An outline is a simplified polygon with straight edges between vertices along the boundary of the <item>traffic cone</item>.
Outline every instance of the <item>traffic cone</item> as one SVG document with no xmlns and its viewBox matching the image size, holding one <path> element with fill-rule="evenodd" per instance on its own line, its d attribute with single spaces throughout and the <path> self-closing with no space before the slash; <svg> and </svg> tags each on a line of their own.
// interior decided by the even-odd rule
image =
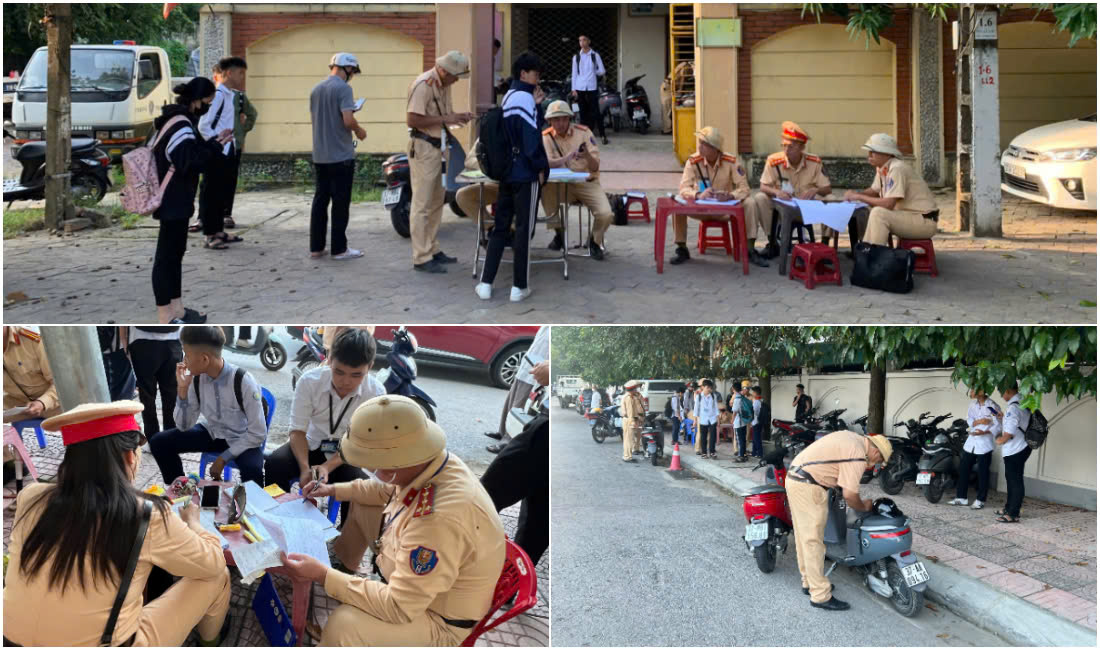
<svg viewBox="0 0 1100 650">
<path fill-rule="evenodd" d="M 668 471 L 681 471 L 682 469 L 680 459 L 679 445 L 677 442 L 674 446 L 673 455 L 672 455 L 670 467 Z"/>
</svg>

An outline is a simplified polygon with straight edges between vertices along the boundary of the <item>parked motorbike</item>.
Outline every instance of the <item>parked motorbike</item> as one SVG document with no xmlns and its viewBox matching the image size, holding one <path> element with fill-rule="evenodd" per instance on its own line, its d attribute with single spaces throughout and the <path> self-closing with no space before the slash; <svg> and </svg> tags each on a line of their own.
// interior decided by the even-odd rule
<svg viewBox="0 0 1100 650">
<path fill-rule="evenodd" d="M 297 354 L 294 360 L 296 365 L 292 371 L 292 388 L 296 388 L 296 384 L 300 377 L 310 370 L 319 366 L 325 361 L 325 355 L 323 344 L 323 337 L 316 327 L 301 327 L 301 339 L 304 344 Z M 288 328 L 293 335 L 294 329 Z"/>
<path fill-rule="evenodd" d="M 968 431 L 968 425 L 965 419 L 956 419 L 948 430 L 936 434 L 932 441 L 924 446 L 922 454 L 918 462 L 918 473 L 915 479 L 916 484 L 920 487 L 927 501 L 934 504 L 940 501 L 945 490 L 953 488 L 959 480 L 971 480 L 975 474 L 972 470 L 971 476 L 961 479 L 958 475 L 959 461 Z"/>
<path fill-rule="evenodd" d="M 621 93 L 613 88 L 610 88 L 601 82 L 599 86 L 599 95 L 598 106 L 601 119 L 606 127 L 611 127 L 614 132 L 619 132 L 622 127 L 622 118 L 623 102 Z"/>
<path fill-rule="evenodd" d="M 838 408 L 830 411 L 821 416 L 820 420 L 821 424 L 821 430 L 826 433 L 834 431 L 847 430 L 849 425 L 840 417 L 846 410 Z"/>
<path fill-rule="evenodd" d="M 643 135 L 647 132 L 651 122 L 651 110 L 647 94 L 644 88 L 637 82 L 645 76 L 644 74 L 628 80 L 624 83 L 623 97 L 625 102 L 626 114 L 635 131 Z"/>
<path fill-rule="evenodd" d="M 746 519 L 745 533 L 743 539 L 749 552 L 754 555 L 758 568 L 764 573 L 770 573 L 774 570 L 778 554 L 786 551 L 793 525 L 785 490 L 786 469 L 784 463 L 786 449 L 778 448 L 765 456 L 752 471 L 769 465 L 767 485 L 755 486 L 743 500 L 743 509 Z"/>
<path fill-rule="evenodd" d="M 406 153 L 397 153 L 384 160 L 382 167 L 385 186 L 382 193 L 382 206 L 390 212 L 392 226 L 399 236 L 410 238 L 409 220 L 411 211 L 412 189 L 408 157 Z M 466 153 L 456 138 L 447 136 L 446 141 L 448 152 L 445 179 L 446 188 L 445 200 L 456 215 L 462 217 L 467 217 L 459 206 L 456 199 L 457 191 L 466 184 L 458 182 L 457 176 L 463 171 Z"/>
<path fill-rule="evenodd" d="M 663 429 L 657 422 L 655 417 L 659 414 L 655 413 L 647 413 L 641 434 L 641 438 L 643 453 L 643 457 L 650 460 L 652 465 L 656 466 L 661 458 L 664 456 L 664 436 Z"/>
<path fill-rule="evenodd" d="M 591 433 L 595 442 L 599 443 L 603 443 L 606 438 L 616 435 L 623 436 L 622 423 L 622 418 L 620 412 L 620 405 L 612 406 L 594 409 L 584 416 L 591 421 Z"/>
<path fill-rule="evenodd" d="M 246 355 L 258 355 L 263 366 L 267 369 L 273 371 L 278 371 L 285 365 L 288 355 L 285 346 L 280 341 L 278 335 L 274 333 L 272 326 L 262 326 L 253 329 L 255 333 L 250 345 L 241 347 L 236 344 L 237 340 L 233 335 L 233 326 L 222 327 L 226 342 L 223 347 L 227 350 Z"/>
<path fill-rule="evenodd" d="M 386 358 L 388 366 L 378 372 L 377 378 L 385 387 L 387 394 L 405 395 L 415 401 L 433 422 L 436 418 L 434 409 L 437 405 L 430 396 L 414 383 L 417 376 L 417 366 L 413 358 L 418 348 L 416 337 L 403 326 L 395 330 L 391 330 L 394 339 Z"/>
<path fill-rule="evenodd" d="M 539 84 L 545 96 L 543 102 L 539 105 L 540 114 L 545 115 L 547 109 L 552 102 L 560 100 L 565 101 L 572 105 L 569 95 L 570 84 L 563 80 L 542 79 Z M 574 118 L 580 118 L 575 115 Z"/>
<path fill-rule="evenodd" d="M 775 431 L 779 433 L 778 441 L 781 448 L 785 449 L 788 455 L 793 458 L 810 444 L 829 432 L 823 430 L 817 422 L 806 419 L 802 423 L 789 420 L 773 419 L 772 423 Z"/>
<path fill-rule="evenodd" d="M 104 198 L 111 184 L 108 172 L 110 161 L 109 155 L 99 148 L 100 141 L 89 138 L 72 138 L 71 162 L 69 170 L 72 196 L 74 200 L 99 202 Z M 45 198 L 46 142 L 42 141 L 30 141 L 16 147 L 12 153 L 12 158 L 20 163 L 22 167 L 19 179 L 4 179 L 3 200 L 10 206 L 16 200 L 41 200 Z M 15 137 L 5 129 L 5 137 Z"/>
<path fill-rule="evenodd" d="M 868 415 L 865 415 L 853 421 L 853 425 L 860 426 L 860 432 L 866 434 L 868 433 L 867 429 Z"/>
</svg>

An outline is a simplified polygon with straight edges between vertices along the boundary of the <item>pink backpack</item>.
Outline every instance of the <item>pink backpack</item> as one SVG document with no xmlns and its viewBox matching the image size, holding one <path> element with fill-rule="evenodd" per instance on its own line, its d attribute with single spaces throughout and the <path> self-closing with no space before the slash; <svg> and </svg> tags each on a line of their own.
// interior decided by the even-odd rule
<svg viewBox="0 0 1100 650">
<path fill-rule="evenodd" d="M 150 215 L 160 207 L 164 191 L 171 179 L 175 170 L 174 165 L 170 166 L 163 181 L 159 180 L 154 150 L 162 135 L 174 124 L 179 121 L 188 121 L 187 116 L 177 115 L 168 121 L 150 144 L 135 149 L 122 157 L 125 180 L 125 187 L 121 190 L 120 200 L 123 207 L 129 212 L 141 215 Z"/>
</svg>

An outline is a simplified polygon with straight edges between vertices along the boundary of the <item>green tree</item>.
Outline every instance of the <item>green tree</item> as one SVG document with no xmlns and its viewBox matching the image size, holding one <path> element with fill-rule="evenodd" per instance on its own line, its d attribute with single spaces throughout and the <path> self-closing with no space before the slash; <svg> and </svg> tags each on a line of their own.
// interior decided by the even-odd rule
<svg viewBox="0 0 1100 650">
<path fill-rule="evenodd" d="M 633 379 L 646 378 L 695 378 L 712 375 L 716 368 L 711 356 L 709 346 L 694 326 L 651 326 L 629 327 L 597 326 L 554 327 L 552 339 L 552 373 L 555 378 L 562 375 L 579 375 L 583 380 L 600 386 L 617 385 Z"/>
<path fill-rule="evenodd" d="M 703 339 L 713 344 L 719 367 L 724 377 L 751 376 L 758 377 L 764 400 L 771 402 L 771 376 L 782 368 L 798 368 L 801 364 L 799 360 L 809 353 L 807 328 L 788 326 L 781 327 L 753 326 L 713 326 L 698 328 Z"/>
</svg>

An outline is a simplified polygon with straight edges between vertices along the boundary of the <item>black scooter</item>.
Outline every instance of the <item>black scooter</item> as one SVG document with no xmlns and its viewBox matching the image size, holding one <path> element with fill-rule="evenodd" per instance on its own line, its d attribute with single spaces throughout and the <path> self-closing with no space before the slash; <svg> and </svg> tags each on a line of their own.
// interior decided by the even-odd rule
<svg viewBox="0 0 1100 650">
<path fill-rule="evenodd" d="M 300 377 L 310 370 L 321 365 L 325 359 L 325 354 L 323 346 L 323 336 L 318 332 L 318 328 L 305 326 L 301 330 L 301 339 L 304 344 L 299 350 L 294 360 L 296 365 L 292 372 L 292 388 L 296 388 L 296 384 Z"/>
<path fill-rule="evenodd" d="M 395 330 L 390 330 L 394 338 L 386 357 L 388 367 L 379 371 L 376 377 L 386 389 L 387 394 L 403 395 L 418 403 L 432 421 L 436 420 L 434 409 L 437 405 L 428 394 L 414 384 L 417 374 L 417 367 L 413 358 L 418 348 L 416 337 L 403 326 Z"/>
<path fill-rule="evenodd" d="M 390 212 L 392 226 L 400 237 L 410 238 L 410 228 L 409 224 L 412 194 L 411 177 L 407 153 L 399 153 L 391 156 L 384 161 L 382 166 L 385 185 L 382 194 L 382 206 Z M 455 137 L 446 137 L 449 163 L 445 163 L 445 175 L 446 185 L 445 200 L 456 215 L 460 217 L 468 216 L 460 209 L 456 199 L 457 191 L 466 185 L 456 179 L 463 170 L 467 153 Z"/>
<path fill-rule="evenodd" d="M 100 202 L 106 194 L 111 184 L 108 172 L 110 161 L 109 155 L 99 148 L 100 141 L 89 138 L 73 138 L 70 165 L 71 193 L 74 200 Z M 23 166 L 19 179 L 4 179 L 3 200 L 10 206 L 14 201 L 23 200 L 31 201 L 45 199 L 46 141 L 29 141 L 14 149 L 11 157 Z M 5 130 L 5 137 L 14 137 Z"/>
<path fill-rule="evenodd" d="M 651 122 L 651 111 L 648 96 L 645 90 L 638 82 L 645 74 L 628 80 L 624 85 L 623 96 L 625 103 L 625 113 L 635 131 L 641 134 L 647 133 Z"/>
<path fill-rule="evenodd" d="M 600 117 L 606 127 L 611 127 L 614 132 L 619 132 L 622 127 L 622 119 L 623 103 L 622 96 L 617 90 L 607 87 L 602 81 L 599 86 L 599 96 L 598 105 Z"/>
<path fill-rule="evenodd" d="M 923 452 L 918 462 L 916 483 L 921 489 L 927 501 L 934 504 L 940 501 L 945 490 L 953 488 L 959 480 L 972 481 L 976 473 L 973 469 L 970 476 L 963 478 L 958 476 L 959 462 L 968 431 L 967 420 L 957 419 L 947 431 L 938 434 L 924 446 Z"/>
<path fill-rule="evenodd" d="M 258 355 L 263 366 L 267 369 L 273 371 L 278 371 L 285 365 L 288 355 L 285 347 L 278 339 L 271 326 L 262 326 L 255 329 L 255 334 L 250 346 L 236 346 L 236 340 L 233 336 L 233 327 L 222 327 L 226 341 L 223 347 L 227 350 L 246 355 Z"/>
<path fill-rule="evenodd" d="M 645 421 L 641 434 L 641 438 L 643 453 L 643 457 L 650 460 L 652 465 L 656 466 L 660 459 L 664 457 L 664 438 L 663 427 L 656 422 L 658 412 L 653 412 L 645 414 Z"/>
</svg>

